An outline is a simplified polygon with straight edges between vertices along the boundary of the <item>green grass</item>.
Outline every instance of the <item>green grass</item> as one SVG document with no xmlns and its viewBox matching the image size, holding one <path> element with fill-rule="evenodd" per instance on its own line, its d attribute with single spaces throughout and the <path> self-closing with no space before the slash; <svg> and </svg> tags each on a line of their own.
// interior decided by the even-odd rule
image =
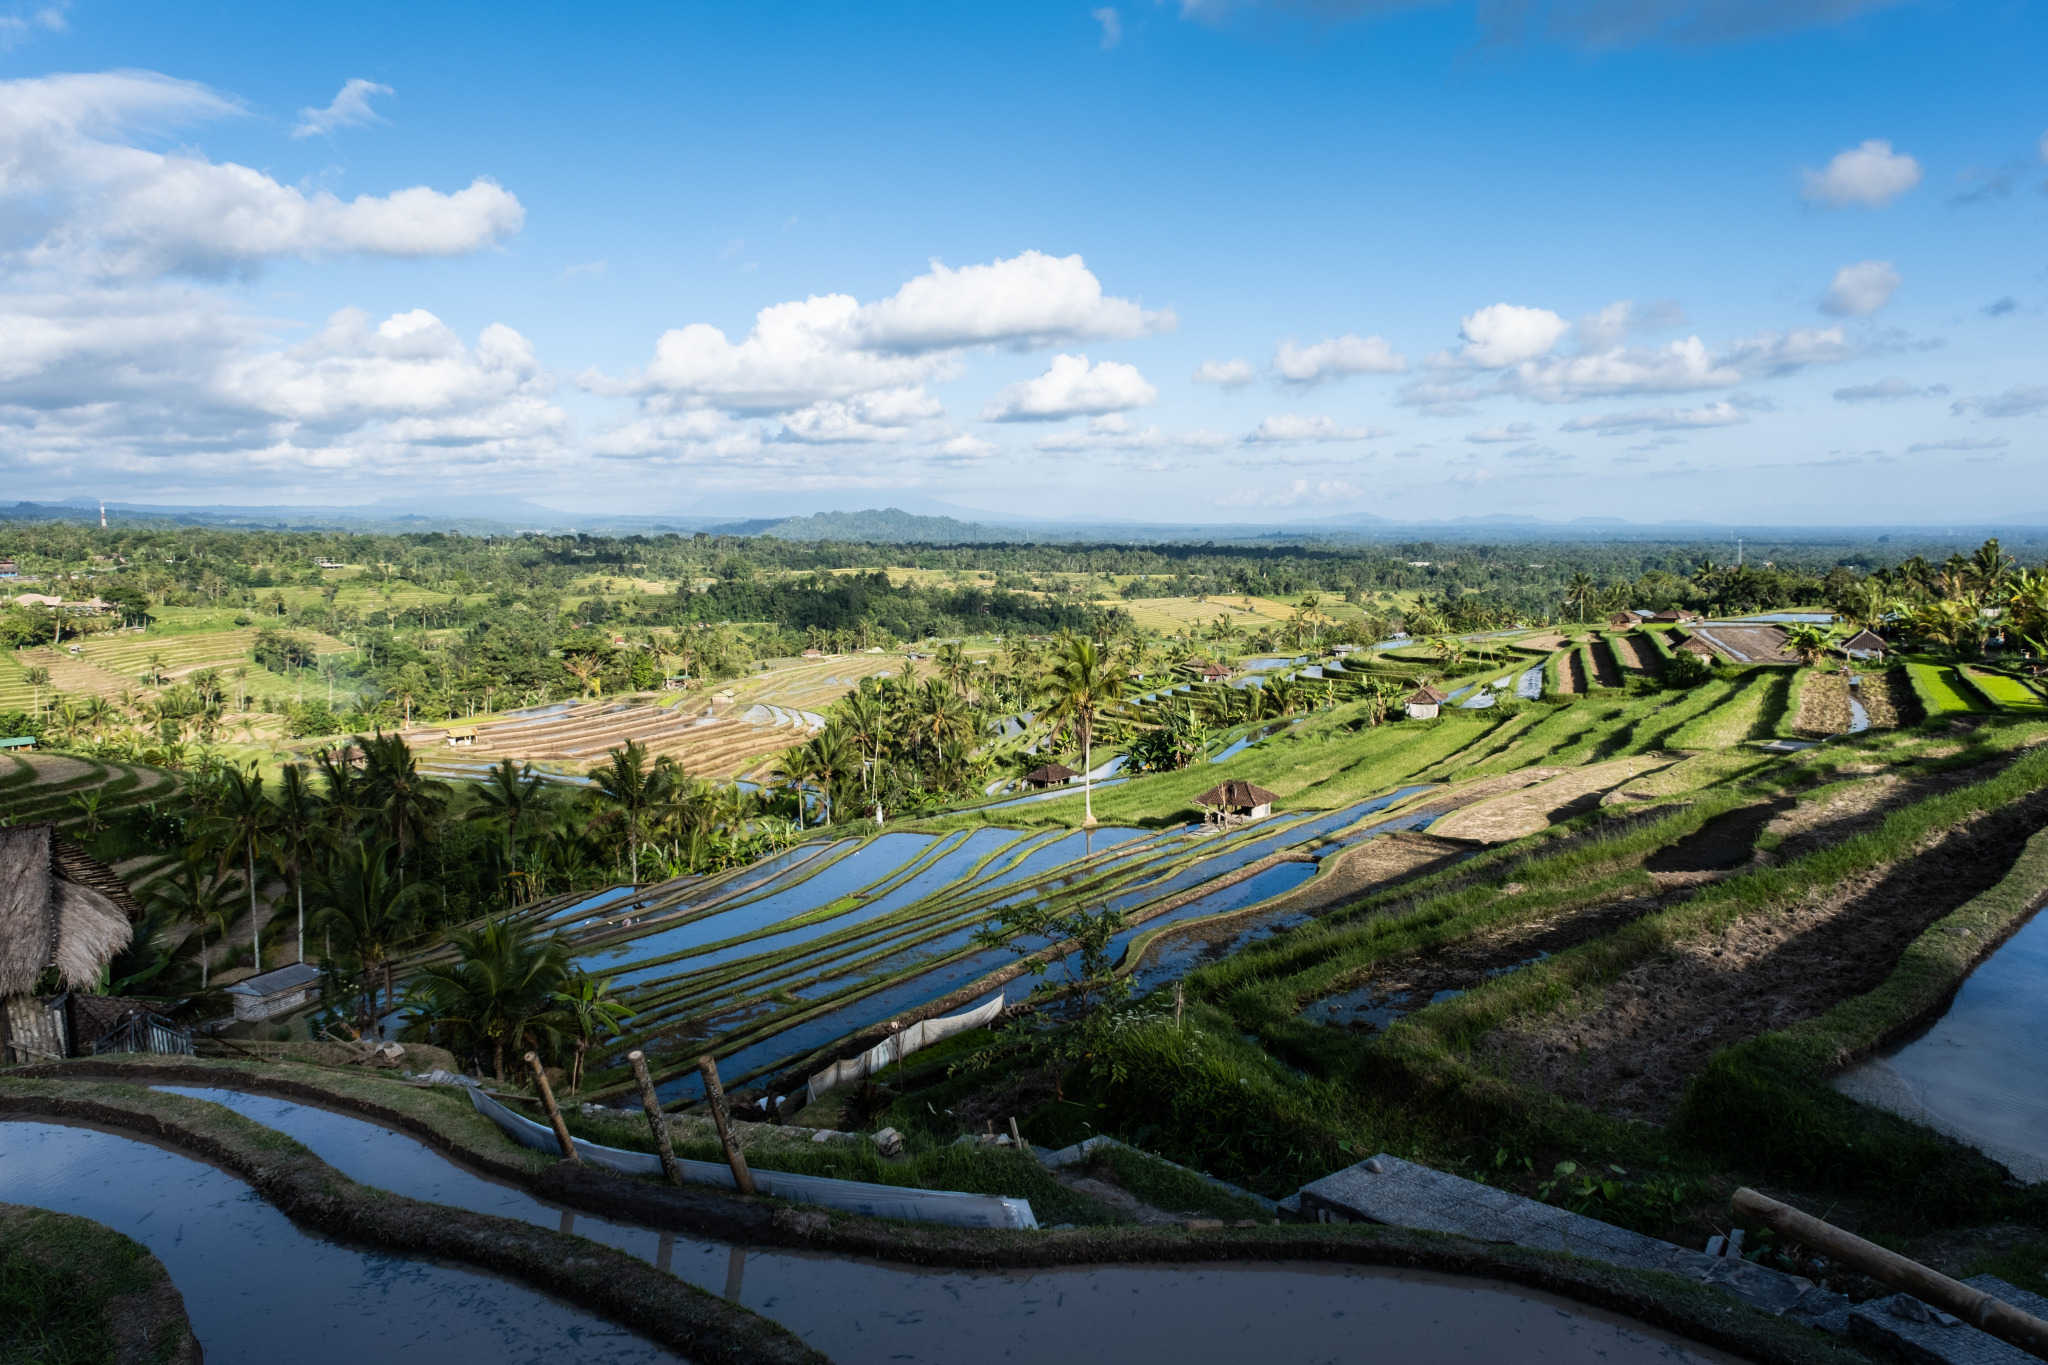
<svg viewBox="0 0 2048 1365">
<path fill-rule="evenodd" d="M 1944 715 L 1982 712 L 1987 707 L 1965 692 L 1953 668 L 1921 661 L 1908 661 L 1904 667 L 1912 691 L 1930 720 Z"/>
<path fill-rule="evenodd" d="M 1961 671 L 1962 680 L 2000 710 L 2024 713 L 2039 713 L 2048 709 L 2040 693 L 2019 680 L 2003 674 L 1967 668 Z"/>
<path fill-rule="evenodd" d="M 88 1219 L 31 1208 L 0 1204 L 0 1360 L 45 1365 L 100 1365 L 115 1358 L 116 1340 L 107 1316 L 112 1300 L 151 1289 L 164 1272 L 141 1244 Z M 155 1356 L 162 1360 L 178 1342 L 166 1339 Z"/>
</svg>

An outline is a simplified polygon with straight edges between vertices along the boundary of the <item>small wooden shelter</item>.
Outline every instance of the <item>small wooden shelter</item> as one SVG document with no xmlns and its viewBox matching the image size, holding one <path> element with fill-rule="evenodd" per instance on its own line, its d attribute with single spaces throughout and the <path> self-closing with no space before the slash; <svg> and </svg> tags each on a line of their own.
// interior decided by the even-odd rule
<svg viewBox="0 0 2048 1365">
<path fill-rule="evenodd" d="M 58 837 L 52 823 L 0 829 L 0 1060 L 69 1054 L 70 1042 L 61 1016 L 33 994 L 46 971 L 55 967 L 59 984 L 68 991 L 87 992 L 96 987 L 107 964 L 132 941 L 132 923 L 142 912 L 114 871 Z"/>
<path fill-rule="evenodd" d="M 1226 666 L 1220 663 L 1213 662 L 1203 667 L 1201 675 L 1204 681 L 1214 682 L 1228 680 L 1232 675 L 1232 671 Z"/>
<path fill-rule="evenodd" d="M 1196 797 L 1196 803 L 1205 810 L 1205 819 L 1210 822 L 1227 823 L 1234 820 L 1257 819 L 1269 816 L 1276 794 L 1243 780 L 1229 780 Z"/>
<path fill-rule="evenodd" d="M 477 737 L 477 728 L 472 726 L 449 726 L 444 731 L 446 745 L 450 747 L 471 747 L 475 745 Z"/>
<path fill-rule="evenodd" d="M 1443 704 L 1449 700 L 1448 695 L 1429 685 L 1424 685 L 1406 699 L 1405 705 L 1407 717 L 1414 719 L 1438 718 Z"/>
<path fill-rule="evenodd" d="M 1838 645 L 1842 653 L 1851 658 L 1874 658 L 1881 661 L 1889 648 L 1888 641 L 1866 629 Z"/>
<path fill-rule="evenodd" d="M 1607 622 L 1610 627 L 1617 629 L 1631 629 L 1640 623 L 1641 618 L 1637 617 L 1632 611 L 1618 611 L 1607 617 Z"/>
<path fill-rule="evenodd" d="M 1700 614 L 1673 607 L 1652 615 L 1649 621 L 1664 623 L 1690 623 L 1704 619 Z"/>
<path fill-rule="evenodd" d="M 1026 774 L 1022 779 L 1023 783 L 1028 786 L 1043 788 L 1068 784 L 1081 775 L 1076 771 L 1058 763 L 1048 763 Z"/>
<path fill-rule="evenodd" d="M 1710 661 L 1718 659 L 1721 654 L 1702 636 L 1692 635 L 1675 647 L 1679 651 L 1696 654 Z"/>
<path fill-rule="evenodd" d="M 299 963 L 246 979 L 228 988 L 227 993 L 234 998 L 233 1013 L 237 1021 L 262 1021 L 295 1012 L 319 998 L 320 969 L 309 964 Z"/>
</svg>

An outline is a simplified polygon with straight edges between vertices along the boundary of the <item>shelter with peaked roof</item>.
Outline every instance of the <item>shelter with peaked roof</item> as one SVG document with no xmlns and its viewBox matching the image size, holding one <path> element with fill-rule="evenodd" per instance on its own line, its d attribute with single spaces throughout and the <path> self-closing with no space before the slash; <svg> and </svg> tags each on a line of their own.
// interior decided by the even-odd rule
<svg viewBox="0 0 2048 1365">
<path fill-rule="evenodd" d="M 262 1021 L 295 1012 L 319 997 L 320 968 L 308 964 L 296 963 L 270 972 L 248 978 L 228 988 L 226 993 L 233 997 L 233 1016 L 239 1021 Z"/>
<path fill-rule="evenodd" d="M 0 1059 L 68 1053 L 66 1028 L 33 993 L 46 972 L 54 968 L 60 985 L 68 991 L 87 992 L 96 987 L 106 966 L 132 939 L 132 921 L 141 917 L 140 908 L 112 869 L 59 838 L 51 822 L 0 830 Z"/>
<path fill-rule="evenodd" d="M 1443 704 L 1449 700 L 1448 695 L 1431 686 L 1425 684 L 1407 698 L 1405 704 L 1407 716 L 1412 719 L 1429 719 L 1438 717 Z"/>
<path fill-rule="evenodd" d="M 1873 632 L 1866 629 L 1840 643 L 1838 647 L 1844 655 L 1855 659 L 1874 658 L 1881 660 L 1889 649 L 1889 643 Z"/>
<path fill-rule="evenodd" d="M 1631 629 L 1640 623 L 1642 618 L 1638 617 L 1633 611 L 1616 611 L 1607 618 L 1607 622 L 1610 627 L 1617 629 Z"/>
<path fill-rule="evenodd" d="M 1219 662 L 1213 662 L 1206 665 L 1201 671 L 1203 681 L 1221 681 L 1229 679 L 1232 675 L 1231 669 Z"/>
<path fill-rule="evenodd" d="M 1229 780 L 1197 796 L 1194 801 L 1205 810 L 1205 819 L 1214 822 L 1263 818 L 1271 814 L 1272 802 L 1277 799 L 1276 794 L 1243 780 Z"/>
<path fill-rule="evenodd" d="M 1042 788 L 1068 784 L 1080 776 L 1079 772 L 1057 763 L 1048 763 L 1026 774 L 1022 779 L 1025 785 Z"/>
<path fill-rule="evenodd" d="M 1652 615 L 1649 619 L 1654 622 L 1677 623 L 1687 623 L 1696 622 L 1704 619 L 1700 614 L 1673 607 Z"/>
</svg>

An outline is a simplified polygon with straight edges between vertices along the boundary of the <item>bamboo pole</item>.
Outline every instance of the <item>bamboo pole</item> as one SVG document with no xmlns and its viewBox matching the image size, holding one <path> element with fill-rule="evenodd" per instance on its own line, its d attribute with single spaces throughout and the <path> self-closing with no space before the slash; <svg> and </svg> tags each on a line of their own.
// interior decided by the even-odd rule
<svg viewBox="0 0 2048 1365">
<path fill-rule="evenodd" d="M 666 1181 L 673 1187 L 683 1184 L 680 1169 L 673 1154 L 671 1135 L 643 1053 L 637 1049 L 628 1053 L 628 1060 L 639 1086 L 644 1109 L 648 1120 Z"/>
<path fill-rule="evenodd" d="M 739 1190 L 742 1194 L 753 1195 L 756 1191 L 754 1181 L 731 1127 L 726 1098 L 721 1085 L 715 1059 L 707 1053 L 699 1058 L 699 1068 L 704 1080 L 712 1117 Z"/>
<path fill-rule="evenodd" d="M 544 1069 L 535 1052 L 529 1051 L 523 1055 L 533 1074 L 539 1096 L 558 1140 L 563 1159 L 580 1165 L 580 1157 L 576 1152 L 572 1138 L 545 1076 Z"/>
<path fill-rule="evenodd" d="M 1746 1187 L 1733 1193 L 1733 1210 L 1767 1225 L 1788 1238 L 1832 1256 L 1848 1266 L 1949 1313 L 2040 1358 L 2048 1360 L 2048 1323 L 1985 1293 Z"/>
</svg>

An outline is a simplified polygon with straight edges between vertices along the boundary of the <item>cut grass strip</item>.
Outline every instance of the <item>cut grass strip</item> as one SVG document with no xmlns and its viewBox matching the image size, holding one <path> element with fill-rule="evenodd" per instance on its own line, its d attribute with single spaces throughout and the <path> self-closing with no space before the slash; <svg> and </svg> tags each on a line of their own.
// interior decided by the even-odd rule
<svg viewBox="0 0 2048 1365">
<path fill-rule="evenodd" d="M 1912 690 L 1929 720 L 1945 715 L 1977 713 L 1988 709 L 1986 705 L 1965 694 L 1954 669 L 1929 663 L 1909 661 L 1903 666 Z"/>
</svg>

